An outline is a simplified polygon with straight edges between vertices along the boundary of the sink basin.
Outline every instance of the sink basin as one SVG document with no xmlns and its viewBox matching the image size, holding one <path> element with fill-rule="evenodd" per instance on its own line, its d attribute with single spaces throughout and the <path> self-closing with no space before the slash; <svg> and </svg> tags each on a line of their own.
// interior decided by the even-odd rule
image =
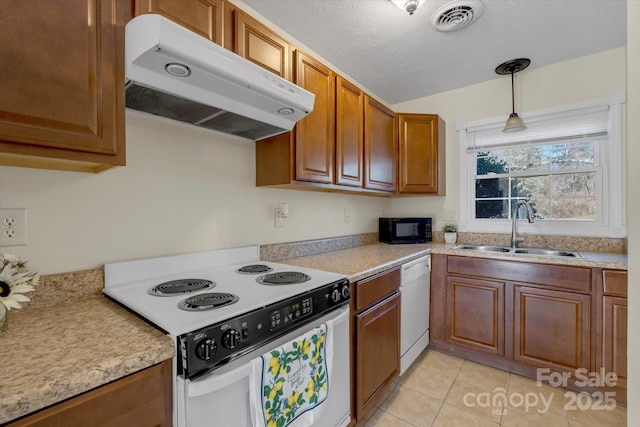
<svg viewBox="0 0 640 427">
<path fill-rule="evenodd" d="M 531 248 L 529 247 L 515 248 L 516 249 L 506 246 L 482 245 L 468 244 L 461 244 L 451 249 L 471 250 L 489 252 L 493 252 L 509 254 L 545 256 L 556 257 L 584 258 L 579 252 L 570 250 L 561 250 L 545 248 Z"/>
<path fill-rule="evenodd" d="M 452 248 L 455 249 L 461 249 L 472 250 L 492 252 L 507 253 L 511 251 L 511 248 L 507 247 L 500 246 L 484 245 L 462 244 Z"/>
<path fill-rule="evenodd" d="M 564 250 L 560 250 L 540 248 L 515 248 L 512 253 L 519 254 L 539 255 L 546 256 L 567 257 L 582 258 L 584 257 L 580 253 L 576 251 Z"/>
</svg>

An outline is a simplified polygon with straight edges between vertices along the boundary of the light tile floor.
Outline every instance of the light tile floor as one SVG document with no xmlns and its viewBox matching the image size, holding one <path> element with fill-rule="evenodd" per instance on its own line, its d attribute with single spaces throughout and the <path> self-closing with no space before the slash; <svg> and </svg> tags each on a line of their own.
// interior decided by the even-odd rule
<svg viewBox="0 0 640 427">
<path fill-rule="evenodd" d="M 561 388 L 555 388 L 545 384 L 538 386 L 535 380 L 427 349 L 416 361 L 410 369 L 393 384 L 387 395 L 367 419 L 358 423 L 357 427 L 526 427 L 534 426 L 553 427 L 626 427 L 626 408 L 619 406 L 612 410 L 576 409 L 566 409 L 565 404 L 587 408 L 591 407 L 585 396 L 576 397 L 574 392 Z M 506 400 L 494 399 L 502 395 Z"/>
</svg>

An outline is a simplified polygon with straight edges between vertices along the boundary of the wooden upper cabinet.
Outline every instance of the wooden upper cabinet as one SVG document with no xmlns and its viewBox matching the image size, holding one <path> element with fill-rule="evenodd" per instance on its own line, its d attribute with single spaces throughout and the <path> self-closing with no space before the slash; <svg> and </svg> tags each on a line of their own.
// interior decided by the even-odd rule
<svg viewBox="0 0 640 427">
<path fill-rule="evenodd" d="M 296 51 L 295 70 L 296 74 L 295 83 L 316 95 L 313 111 L 307 116 L 296 124 L 295 133 L 295 159 L 296 165 L 295 180 L 325 183 L 333 183 L 335 147 L 335 75 L 333 71 L 311 57 L 300 51 Z"/>
<path fill-rule="evenodd" d="M 362 187 L 363 183 L 364 128 L 364 92 L 338 75 L 336 82 L 336 169 L 335 184 L 358 187 Z"/>
<path fill-rule="evenodd" d="M 218 44 L 223 45 L 223 10 L 224 0 L 135 0 L 134 7 L 134 14 L 137 16 L 143 14 L 150 13 L 159 14 L 204 37 Z"/>
<path fill-rule="evenodd" d="M 364 134 L 365 138 L 364 157 L 364 188 L 392 192 L 396 191 L 396 167 L 397 151 L 395 125 L 395 113 L 371 97 L 365 94 L 365 127 Z"/>
<path fill-rule="evenodd" d="M 125 165 L 124 86 L 124 24 L 129 12 L 124 1 L 70 0 L 61 2 L 46 0 L 29 0 L 28 4 L 20 1 L 3 1 L 0 17 L 0 72 L 2 83 L 0 93 L 0 164 L 5 165 L 91 172 L 98 172 L 116 165 Z"/>
<path fill-rule="evenodd" d="M 290 56 L 291 48 L 290 43 L 250 16 L 238 9 L 233 9 L 234 35 L 234 44 L 233 50 L 239 55 L 250 61 L 255 63 L 279 76 L 289 80 L 291 79 L 291 73 Z"/>
<path fill-rule="evenodd" d="M 437 115 L 398 113 L 397 117 L 399 130 L 398 193 L 445 195 L 445 122 Z"/>
</svg>

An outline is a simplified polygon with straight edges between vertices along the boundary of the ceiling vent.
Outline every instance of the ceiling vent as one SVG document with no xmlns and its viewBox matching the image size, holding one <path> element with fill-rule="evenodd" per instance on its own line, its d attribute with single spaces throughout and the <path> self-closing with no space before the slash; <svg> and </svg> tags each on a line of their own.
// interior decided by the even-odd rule
<svg viewBox="0 0 640 427">
<path fill-rule="evenodd" d="M 483 9 L 483 4 L 478 0 L 455 0 L 444 5 L 434 12 L 430 21 L 432 27 L 439 31 L 452 31 L 461 29 L 469 25 L 481 16 Z"/>
</svg>

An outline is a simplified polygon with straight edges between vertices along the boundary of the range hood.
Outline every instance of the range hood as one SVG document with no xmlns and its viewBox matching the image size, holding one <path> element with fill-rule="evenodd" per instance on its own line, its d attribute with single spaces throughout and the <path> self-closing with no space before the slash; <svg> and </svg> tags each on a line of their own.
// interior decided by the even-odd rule
<svg viewBox="0 0 640 427">
<path fill-rule="evenodd" d="M 157 14 L 145 14 L 134 18 L 125 26 L 126 107 L 253 140 L 257 140 L 289 131 L 300 120 L 313 110 L 315 95 L 169 20 Z"/>
</svg>

